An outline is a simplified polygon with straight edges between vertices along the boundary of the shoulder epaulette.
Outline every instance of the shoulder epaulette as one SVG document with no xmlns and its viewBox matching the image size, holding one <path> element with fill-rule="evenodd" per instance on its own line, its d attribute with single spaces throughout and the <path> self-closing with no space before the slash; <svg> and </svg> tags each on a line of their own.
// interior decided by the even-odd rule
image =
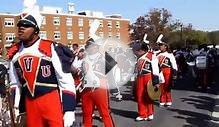
<svg viewBox="0 0 219 127">
<path fill-rule="evenodd" d="M 152 52 L 148 52 L 146 56 L 151 62 L 152 58 L 153 53 Z"/>
<path fill-rule="evenodd" d="M 52 55 L 51 46 L 51 44 L 55 43 L 53 41 L 49 40 L 47 40 L 41 39 L 39 46 L 39 51 L 49 57 L 53 56 Z"/>
<path fill-rule="evenodd" d="M 19 43 L 12 44 L 12 45 L 11 49 L 10 47 L 7 53 L 7 59 L 10 60 L 12 59 L 14 55 L 18 52 L 21 46 L 21 45 L 20 41 Z"/>
</svg>

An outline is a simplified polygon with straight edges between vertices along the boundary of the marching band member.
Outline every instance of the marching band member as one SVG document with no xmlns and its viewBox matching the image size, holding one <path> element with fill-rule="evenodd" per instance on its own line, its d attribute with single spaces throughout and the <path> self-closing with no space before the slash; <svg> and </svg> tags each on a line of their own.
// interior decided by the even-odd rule
<svg viewBox="0 0 219 127">
<path fill-rule="evenodd" d="M 159 46 L 160 52 L 157 56 L 159 61 L 159 64 L 161 71 L 163 74 L 165 81 L 164 83 L 161 83 L 161 93 L 160 102 L 160 106 L 165 106 L 163 105 L 170 106 L 172 105 L 171 90 L 172 89 L 170 89 L 173 84 L 172 84 L 174 79 L 175 81 L 177 77 L 177 66 L 175 58 L 173 54 L 173 53 L 168 52 L 169 48 L 167 43 L 161 40 L 163 36 L 162 34 L 158 37 L 157 42 Z"/>
<path fill-rule="evenodd" d="M 8 53 L 8 58 L 11 60 L 10 65 L 9 74 L 11 87 L 20 88 L 22 92 L 21 95 L 24 99 L 24 105 L 26 113 L 26 122 L 28 127 L 48 127 L 46 126 L 55 127 L 70 127 L 73 123 L 75 119 L 74 108 L 75 110 L 75 88 L 73 78 L 70 73 L 65 73 L 60 59 L 58 53 L 55 49 L 55 45 L 52 41 L 40 39 L 39 35 L 40 27 L 42 20 L 42 16 L 40 15 L 39 8 L 36 4 L 36 0 L 31 1 L 29 0 L 24 0 L 24 4 L 26 8 L 24 9 L 24 13 L 21 14 L 21 19 L 17 22 L 18 32 L 18 37 L 21 42 L 12 46 Z M 19 99 L 16 97 L 20 95 L 16 91 L 15 100 L 15 107 L 17 110 L 19 103 Z"/>
<path fill-rule="evenodd" d="M 74 77 L 73 75 L 74 78 L 76 87 L 80 84 L 80 80 L 81 76 L 80 75 L 82 70 L 82 66 L 84 55 L 84 49 L 80 49 L 78 52 L 78 55 L 76 56 L 75 57 L 71 67 L 72 67 L 72 70 L 74 74 L 73 73 Z"/>
<path fill-rule="evenodd" d="M 74 60 L 71 67 L 72 73 L 74 80 L 76 88 L 77 98 L 76 97 L 77 103 L 80 102 L 80 92 L 79 90 L 80 86 L 82 83 L 83 73 L 85 73 L 81 71 L 83 71 L 82 65 L 83 66 L 82 64 L 84 63 L 84 59 L 85 53 L 84 55 L 85 50 L 82 48 L 78 51 L 77 56 L 75 56 Z"/>
<path fill-rule="evenodd" d="M 147 92 L 147 86 L 150 80 L 152 80 L 154 86 L 159 87 L 159 73 L 158 60 L 157 60 L 155 55 L 148 49 L 148 44 L 146 43 L 138 43 L 133 47 L 135 53 L 138 58 L 136 66 L 137 74 L 137 79 L 136 94 L 138 106 L 138 112 L 139 116 L 136 119 L 136 121 L 151 120 L 152 120 L 154 116 L 153 117 L 154 113 L 153 100 L 151 100 Z"/>
<path fill-rule="evenodd" d="M 85 47 L 87 52 L 85 59 L 85 69 L 86 73 L 85 78 L 84 84 L 85 83 L 84 87 L 85 87 L 83 91 L 82 92 L 81 98 L 82 102 L 83 122 L 83 126 L 86 127 L 92 127 L 92 115 L 96 106 L 102 118 L 105 127 L 113 127 L 114 125 L 112 118 L 110 114 L 109 105 L 109 96 L 107 82 L 105 74 L 105 67 L 102 59 L 102 55 L 99 50 L 101 44 L 96 42 L 96 37 L 98 36 L 91 34 L 96 32 L 97 28 L 99 27 L 99 23 L 98 20 L 93 20 L 95 21 L 91 24 L 90 31 L 90 37 L 91 37 L 87 42 Z"/>
</svg>

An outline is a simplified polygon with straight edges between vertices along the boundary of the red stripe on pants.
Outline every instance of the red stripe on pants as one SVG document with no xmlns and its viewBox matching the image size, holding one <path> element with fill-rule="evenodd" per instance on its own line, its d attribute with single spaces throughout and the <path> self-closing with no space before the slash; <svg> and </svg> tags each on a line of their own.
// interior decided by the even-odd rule
<svg viewBox="0 0 219 127">
<path fill-rule="evenodd" d="M 153 102 L 149 97 L 147 91 L 147 84 L 150 79 L 151 81 L 151 74 L 146 74 L 148 75 L 139 76 L 137 79 L 136 94 L 138 106 L 138 112 L 139 116 L 145 118 L 149 116 L 150 115 L 154 114 L 154 111 Z"/>
<path fill-rule="evenodd" d="M 160 103 L 163 103 L 172 102 L 171 92 L 170 85 L 173 85 L 171 84 L 172 80 L 171 82 L 172 79 L 171 68 L 163 68 L 161 69 L 162 71 L 164 76 L 165 82 L 161 84 L 161 90 Z"/>
<path fill-rule="evenodd" d="M 27 127 L 63 127 L 63 115 L 61 105 L 60 97 L 58 91 L 59 90 L 55 90 L 51 92 L 39 97 L 32 99 L 28 97 L 26 97 L 25 102 L 26 106 L 27 120 Z"/>
<path fill-rule="evenodd" d="M 110 114 L 109 105 L 109 97 L 107 89 L 102 88 L 98 88 L 94 90 L 94 91 L 90 89 L 85 89 L 82 93 L 81 100 L 82 98 L 82 102 L 83 120 L 83 127 L 92 127 L 92 115 L 94 111 L 95 106 L 96 106 L 103 120 L 104 126 L 107 127 L 112 127 L 114 126 L 112 118 Z"/>
</svg>

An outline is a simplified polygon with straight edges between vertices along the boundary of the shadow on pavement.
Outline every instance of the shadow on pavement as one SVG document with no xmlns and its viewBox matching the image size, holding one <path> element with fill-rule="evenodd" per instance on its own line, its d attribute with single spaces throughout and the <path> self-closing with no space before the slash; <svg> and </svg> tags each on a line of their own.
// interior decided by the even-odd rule
<svg viewBox="0 0 219 127">
<path fill-rule="evenodd" d="M 189 124 L 191 125 L 185 125 L 182 127 L 209 127 L 209 122 L 211 119 L 209 115 L 204 114 L 195 112 L 189 111 L 178 109 L 167 109 L 174 112 L 176 112 L 180 115 L 178 116 L 174 116 L 175 118 L 187 120 L 185 121 Z"/>
<path fill-rule="evenodd" d="M 214 98 L 209 97 L 205 96 L 189 96 L 189 98 L 179 98 L 183 101 L 181 102 L 186 102 L 186 103 L 194 105 L 194 108 L 195 106 L 198 110 L 199 109 L 207 110 L 211 112 L 213 111 L 214 102 Z"/>
<path fill-rule="evenodd" d="M 111 108 L 111 111 L 116 115 L 117 115 L 128 118 L 135 119 L 138 115 L 138 113 L 134 111 L 130 111 L 119 109 Z"/>
</svg>

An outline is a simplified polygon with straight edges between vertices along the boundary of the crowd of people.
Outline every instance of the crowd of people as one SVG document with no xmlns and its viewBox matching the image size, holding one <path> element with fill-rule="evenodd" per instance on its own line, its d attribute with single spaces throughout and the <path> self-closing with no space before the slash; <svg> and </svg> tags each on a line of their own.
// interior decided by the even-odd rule
<svg viewBox="0 0 219 127">
<path fill-rule="evenodd" d="M 177 63 L 179 69 L 178 72 L 178 76 L 179 78 L 183 78 L 185 75 L 189 73 L 189 69 L 192 74 L 192 75 L 195 80 L 195 87 L 199 88 L 200 89 L 205 90 L 209 89 L 211 85 L 215 84 L 215 77 L 217 69 L 217 52 L 216 45 L 213 45 L 210 47 L 209 48 L 207 44 L 202 44 L 198 46 L 199 47 L 191 50 L 184 48 L 175 50 L 174 53 Z"/>
</svg>

